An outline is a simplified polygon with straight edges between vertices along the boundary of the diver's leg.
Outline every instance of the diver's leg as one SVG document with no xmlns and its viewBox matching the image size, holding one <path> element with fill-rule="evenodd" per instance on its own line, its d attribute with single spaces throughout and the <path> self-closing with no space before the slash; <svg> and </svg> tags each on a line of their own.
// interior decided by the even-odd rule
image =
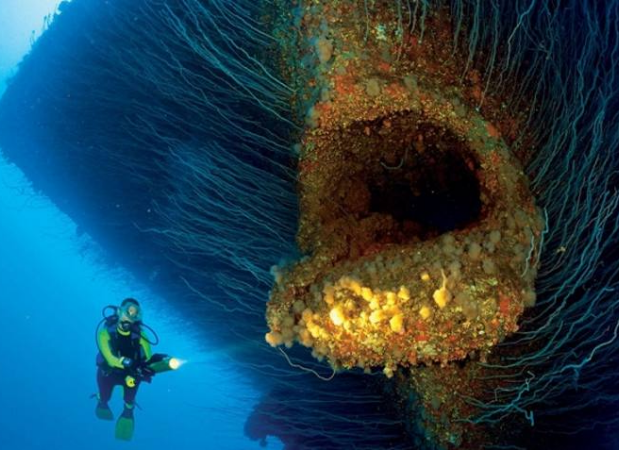
<svg viewBox="0 0 619 451">
<path fill-rule="evenodd" d="M 135 404 L 135 400 L 139 386 L 139 381 L 136 381 L 135 386 L 133 387 L 124 386 L 124 394 L 123 398 L 125 403 L 125 407 L 129 406 L 129 408 L 133 408 Z"/>
<path fill-rule="evenodd" d="M 113 414 L 109 407 L 108 403 L 111 397 L 114 385 L 114 380 L 112 374 L 106 374 L 106 372 L 100 368 L 98 368 L 97 374 L 98 396 L 97 394 L 98 402 L 95 411 L 96 416 L 100 419 L 105 420 L 113 420 Z"/>
<path fill-rule="evenodd" d="M 97 375 L 97 382 L 99 390 L 98 394 L 98 398 L 100 402 L 106 403 L 110 400 L 115 382 L 112 374 L 109 374 L 100 368 L 98 368 Z"/>
<path fill-rule="evenodd" d="M 134 417 L 135 399 L 139 385 L 138 381 L 134 387 L 130 387 L 125 384 L 123 386 L 123 391 L 124 409 L 116 424 L 116 438 L 123 440 L 131 440 L 134 429 Z"/>
</svg>

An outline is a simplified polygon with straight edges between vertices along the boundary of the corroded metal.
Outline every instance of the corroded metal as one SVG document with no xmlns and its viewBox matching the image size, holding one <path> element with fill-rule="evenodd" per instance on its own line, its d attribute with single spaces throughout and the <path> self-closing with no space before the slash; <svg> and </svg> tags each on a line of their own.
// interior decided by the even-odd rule
<svg viewBox="0 0 619 451">
<path fill-rule="evenodd" d="M 294 107 L 305 116 L 305 129 L 299 139 L 299 190 L 301 215 L 297 241 L 306 257 L 291 265 L 274 269 L 275 281 L 266 313 L 270 330 L 266 338 L 270 344 L 291 346 L 295 341 L 311 349 L 316 358 L 326 358 L 334 368 L 381 368 L 389 378 L 402 368 L 412 369 L 404 385 L 416 390 L 429 410 L 436 396 L 424 396 L 424 390 L 446 388 L 445 382 L 416 367 L 444 367 L 467 359 L 484 360 L 497 344 L 517 330 L 522 311 L 536 302 L 534 288 L 543 222 L 521 167 L 506 142 L 516 120 L 504 112 L 487 119 L 475 108 L 484 100 L 493 112 L 493 99 L 485 98 L 480 79 L 474 70 L 464 79 L 466 63 L 452 51 L 448 13 L 426 16 L 415 26 L 418 15 L 398 2 L 316 1 L 301 3 L 288 17 L 290 22 L 279 30 L 285 46 L 290 78 L 299 88 Z M 440 216 L 434 221 L 416 217 L 409 204 L 419 204 L 429 191 L 443 191 L 456 201 L 436 206 L 432 214 Z M 461 208 L 470 208 L 472 215 L 446 231 L 435 225 Z M 466 200 L 471 205 L 459 205 L 459 190 L 466 183 L 475 199 Z M 471 375 L 451 368 L 443 374 L 460 374 L 460 380 Z M 455 443 L 448 436 L 441 443 Z"/>
</svg>

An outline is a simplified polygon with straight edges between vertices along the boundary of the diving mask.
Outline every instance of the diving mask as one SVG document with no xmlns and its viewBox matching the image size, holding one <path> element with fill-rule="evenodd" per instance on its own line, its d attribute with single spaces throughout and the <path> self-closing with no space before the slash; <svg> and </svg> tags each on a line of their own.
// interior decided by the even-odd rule
<svg viewBox="0 0 619 451">
<path fill-rule="evenodd" d="M 126 331 L 130 329 L 133 324 L 141 321 L 141 311 L 140 306 L 132 302 L 122 303 L 118 310 L 119 324 L 122 329 Z"/>
</svg>

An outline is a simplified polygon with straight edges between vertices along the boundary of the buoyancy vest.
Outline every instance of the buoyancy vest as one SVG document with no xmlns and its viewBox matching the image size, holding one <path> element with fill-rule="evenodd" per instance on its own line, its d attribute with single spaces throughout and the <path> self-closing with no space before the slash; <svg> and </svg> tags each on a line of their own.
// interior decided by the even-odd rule
<svg viewBox="0 0 619 451">
<path fill-rule="evenodd" d="M 133 328 L 130 334 L 124 335 L 118 332 L 117 327 L 117 322 L 112 323 L 106 324 L 105 328 L 107 329 L 110 338 L 109 343 L 110 349 L 113 355 L 131 358 L 135 362 L 139 362 L 145 360 L 145 356 L 140 342 L 141 338 L 141 330 Z M 108 364 L 99 350 L 97 357 L 97 365 L 110 368 Z"/>
</svg>

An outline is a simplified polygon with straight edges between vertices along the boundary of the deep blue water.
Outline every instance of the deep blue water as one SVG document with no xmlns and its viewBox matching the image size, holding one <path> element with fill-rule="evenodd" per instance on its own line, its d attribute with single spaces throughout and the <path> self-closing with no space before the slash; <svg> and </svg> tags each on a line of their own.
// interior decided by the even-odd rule
<svg viewBox="0 0 619 451">
<path fill-rule="evenodd" d="M 121 268 L 108 268 L 101 263 L 99 251 L 86 235 L 76 236 L 76 226 L 46 199 L 32 192 L 19 170 L 0 159 L 0 296 L 2 311 L 0 317 L 2 369 L 0 375 L 2 406 L 0 410 L 0 447 L 5 448 L 181 448 L 257 448 L 259 444 L 246 438 L 243 429 L 247 417 L 258 400 L 258 394 L 236 373 L 233 363 L 227 360 L 225 350 L 212 349 L 192 332 L 191 319 L 169 308 L 157 296 L 138 284 Z M 94 415 L 95 400 L 89 396 L 96 392 L 95 373 L 95 328 L 101 317 L 101 307 L 117 303 L 129 295 L 141 300 L 145 313 L 145 321 L 157 331 L 162 343 L 153 350 L 175 355 L 187 362 L 177 371 L 158 375 L 151 385 L 143 384 L 138 392 L 138 404 L 143 408 L 136 411 L 136 431 L 132 443 L 120 442 L 114 439 L 114 423 L 98 421 Z M 111 406 L 117 415 L 122 408 L 120 393 L 116 392 Z M 268 440 L 268 447 L 280 448 L 282 444 L 275 438 Z"/>
</svg>

